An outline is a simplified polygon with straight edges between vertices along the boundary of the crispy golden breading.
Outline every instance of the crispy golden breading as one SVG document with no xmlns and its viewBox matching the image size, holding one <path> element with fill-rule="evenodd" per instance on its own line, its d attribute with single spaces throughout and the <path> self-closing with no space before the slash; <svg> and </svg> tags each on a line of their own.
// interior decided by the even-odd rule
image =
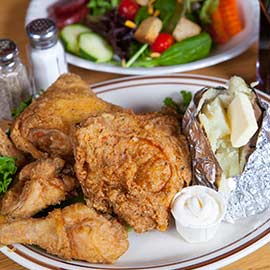
<svg viewBox="0 0 270 270">
<path fill-rule="evenodd" d="M 4 131 L 0 128 L 0 156 L 5 156 L 12 157 L 16 159 L 16 165 L 19 167 L 23 166 L 26 162 L 26 160 L 22 152 L 17 149 L 8 137 Z"/>
<path fill-rule="evenodd" d="M 76 178 L 65 173 L 66 168 L 64 167 L 65 161 L 59 158 L 50 158 L 46 159 L 42 159 L 31 163 L 24 167 L 20 172 L 18 182 L 5 193 L 2 200 L 2 204 L 0 210 L 1 215 L 5 215 L 8 220 L 31 217 L 43 209 L 44 209 L 50 205 L 54 205 L 66 199 L 69 192 L 73 191 L 78 184 Z"/>
<path fill-rule="evenodd" d="M 0 244 L 7 245 L 15 243 L 34 244 L 39 246 L 48 252 L 69 260 L 74 259 L 82 260 L 94 263 L 112 263 L 122 255 L 128 248 L 127 232 L 124 226 L 119 223 L 116 219 L 109 220 L 99 214 L 94 210 L 81 203 L 77 203 L 60 210 L 55 210 L 49 214 L 47 218 L 34 219 L 32 218 L 15 221 L 11 223 L 5 223 L 0 225 Z"/>
<path fill-rule="evenodd" d="M 74 124 L 86 119 L 91 115 L 101 112 L 105 112 L 119 110 L 119 107 L 108 103 L 98 98 L 91 90 L 88 84 L 83 81 L 79 76 L 72 74 L 66 74 L 61 76 L 53 85 L 37 99 L 32 102 L 17 118 L 14 123 L 12 128 L 11 137 L 14 143 L 19 150 L 30 153 L 35 159 L 58 155 L 64 158 L 72 155 L 72 148 L 69 136 L 70 127 Z"/>
<path fill-rule="evenodd" d="M 91 117 L 73 130 L 75 157 L 75 170 L 87 200 L 88 205 L 105 213 L 114 212 L 122 220 L 128 223 L 137 232 L 143 232 L 148 230 L 157 229 L 163 231 L 167 230 L 171 201 L 174 196 L 184 185 L 188 185 L 191 179 L 190 156 L 185 138 L 181 135 L 178 121 L 175 117 L 156 113 L 144 115 L 137 115 L 129 113 L 121 113 L 104 113 L 98 116 Z"/>
</svg>

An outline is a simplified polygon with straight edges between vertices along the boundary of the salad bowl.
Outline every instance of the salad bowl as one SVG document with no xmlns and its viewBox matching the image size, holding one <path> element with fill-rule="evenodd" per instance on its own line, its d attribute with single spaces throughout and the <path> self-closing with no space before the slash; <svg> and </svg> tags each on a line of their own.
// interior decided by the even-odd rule
<svg viewBox="0 0 270 270">
<path fill-rule="evenodd" d="M 244 30 L 223 45 L 219 45 L 211 51 L 211 52 L 206 58 L 185 64 L 171 66 L 146 68 L 142 67 L 133 67 L 127 68 L 107 63 L 98 63 L 87 60 L 69 53 L 66 54 L 68 63 L 80 67 L 91 70 L 113 73 L 131 75 L 147 75 L 156 74 L 154 75 L 169 73 L 182 72 L 202 68 L 223 62 L 237 56 L 249 48 L 257 39 L 258 35 L 259 13 L 259 3 L 255 0 L 239 0 L 239 10 L 244 23 Z M 27 13 L 26 20 L 26 24 L 35 18 L 48 17 L 48 7 L 56 2 L 56 0 L 31 0 Z"/>
</svg>

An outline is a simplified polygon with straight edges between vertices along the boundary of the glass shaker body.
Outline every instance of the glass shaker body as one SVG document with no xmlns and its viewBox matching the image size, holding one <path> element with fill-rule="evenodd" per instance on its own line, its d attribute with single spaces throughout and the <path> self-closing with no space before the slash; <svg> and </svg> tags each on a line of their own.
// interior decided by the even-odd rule
<svg viewBox="0 0 270 270">
<path fill-rule="evenodd" d="M 22 63 L 18 55 L 18 51 L 15 42 L 5 39 L 0 39 L 0 50 L 1 54 L 0 58 L 0 118 L 5 119 L 11 119 L 11 115 L 13 110 L 18 107 L 21 103 L 32 96 L 33 92 L 32 92 L 30 83 L 25 66 Z"/>
<path fill-rule="evenodd" d="M 41 91 L 46 90 L 52 83 L 56 81 L 59 76 L 60 75 L 68 72 L 64 49 L 61 43 L 58 40 L 55 45 L 49 48 L 45 49 L 38 49 L 31 46 L 28 47 L 28 56 L 30 64 L 31 72 L 31 79 L 35 88 L 37 95 Z"/>
<path fill-rule="evenodd" d="M 55 24 L 52 20 L 45 18 L 43 19 L 37 19 L 32 21 L 26 26 L 26 30 L 29 38 L 30 44 L 28 48 L 28 54 L 31 70 L 31 80 L 35 87 L 37 94 L 42 90 L 46 90 L 61 74 L 69 72 L 66 61 L 64 48 L 58 39 L 57 33 L 57 29 Z"/>
</svg>

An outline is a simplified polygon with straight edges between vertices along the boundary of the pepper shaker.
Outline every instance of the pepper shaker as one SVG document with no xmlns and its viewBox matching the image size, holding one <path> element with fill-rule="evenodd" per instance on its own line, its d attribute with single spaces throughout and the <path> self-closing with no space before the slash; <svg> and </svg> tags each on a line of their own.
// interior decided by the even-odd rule
<svg viewBox="0 0 270 270">
<path fill-rule="evenodd" d="M 14 109 L 20 105 L 22 101 L 24 101 L 29 98 L 33 93 L 31 89 L 30 83 L 25 66 L 22 63 L 19 57 L 19 53 L 18 49 L 16 45 L 12 40 L 6 39 L 0 39 L 0 119 L 11 119 L 12 111 Z"/>
<path fill-rule="evenodd" d="M 45 90 L 62 74 L 68 72 L 68 67 L 66 62 L 64 49 L 60 41 L 58 40 L 56 24 L 51 20 L 46 18 L 42 18 L 31 21 L 26 27 L 26 29 L 29 39 L 30 43 L 29 50 L 29 57 L 31 68 L 31 79 L 37 93 L 41 90 Z"/>
</svg>

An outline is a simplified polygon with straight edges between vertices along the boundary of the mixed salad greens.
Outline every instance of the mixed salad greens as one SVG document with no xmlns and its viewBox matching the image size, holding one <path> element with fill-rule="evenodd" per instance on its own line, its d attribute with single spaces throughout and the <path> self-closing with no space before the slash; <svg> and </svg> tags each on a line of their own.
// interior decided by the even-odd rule
<svg viewBox="0 0 270 270">
<path fill-rule="evenodd" d="M 146 67 L 165 66 L 182 64 L 201 59 L 207 56 L 213 47 L 213 43 L 222 44 L 241 31 L 243 27 L 237 8 L 237 0 L 89 0 L 60 0 L 53 5 L 49 7 L 49 16 L 54 19 L 61 30 L 60 36 L 67 51 L 78 56 L 97 62 L 105 62 L 126 67 Z"/>
</svg>

